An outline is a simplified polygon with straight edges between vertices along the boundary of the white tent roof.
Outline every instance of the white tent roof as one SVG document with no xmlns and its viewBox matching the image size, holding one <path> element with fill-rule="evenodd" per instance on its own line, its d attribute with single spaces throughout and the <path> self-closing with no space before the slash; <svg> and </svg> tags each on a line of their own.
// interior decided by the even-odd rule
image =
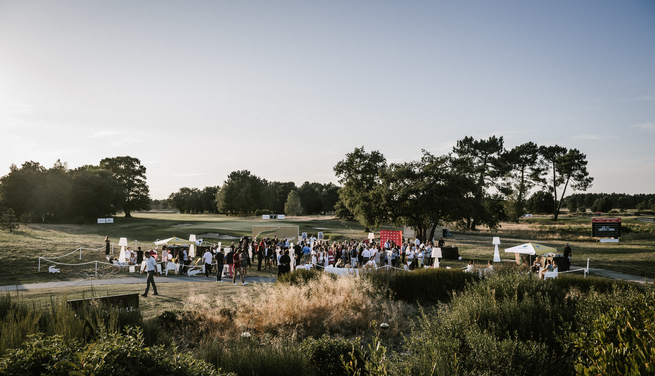
<svg viewBox="0 0 655 376">
<path fill-rule="evenodd" d="M 177 244 L 191 244 L 195 242 L 189 241 L 189 240 L 177 237 L 173 237 L 165 239 L 156 241 L 155 244 L 156 245 Z"/>
<path fill-rule="evenodd" d="M 532 254 L 530 255 L 549 253 L 554 253 L 558 251 L 554 248 L 545 246 L 533 243 L 528 243 L 506 249 L 505 248 L 505 252 L 513 253 Z"/>
</svg>

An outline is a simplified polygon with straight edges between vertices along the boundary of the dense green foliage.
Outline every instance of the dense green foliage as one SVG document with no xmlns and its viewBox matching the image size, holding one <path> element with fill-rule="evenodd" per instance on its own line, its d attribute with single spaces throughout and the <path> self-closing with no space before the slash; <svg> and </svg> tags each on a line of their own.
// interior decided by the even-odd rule
<svg viewBox="0 0 655 376">
<path fill-rule="evenodd" d="M 171 351 L 160 346 L 146 347 L 141 330 L 127 330 L 126 334 L 115 333 L 104 334 L 94 343 L 82 344 L 75 339 L 65 340 L 60 334 L 46 337 L 41 334 L 31 335 L 21 347 L 10 351 L 0 359 L 0 374 L 11 376 L 36 375 L 80 375 L 111 376 L 176 375 L 181 376 L 220 375 L 211 365 L 188 354 Z"/>
<path fill-rule="evenodd" d="M 280 214 L 285 213 L 285 205 L 291 191 L 295 191 L 299 194 L 303 212 L 307 214 L 317 214 L 333 211 L 338 198 L 338 187 L 331 183 L 326 184 L 305 182 L 299 189 L 293 182 L 270 182 L 253 174 L 246 170 L 231 172 L 216 195 L 215 203 L 219 212 L 226 214 L 246 214 L 261 213 Z"/>
<path fill-rule="evenodd" d="M 478 276 L 472 273 L 467 273 L 460 269 L 436 269 L 429 268 L 425 269 L 418 269 L 411 272 L 403 271 L 388 272 L 384 270 L 379 270 L 375 272 L 369 272 L 365 274 L 366 278 L 372 281 L 374 285 L 382 289 L 387 290 L 392 294 L 393 298 L 410 303 L 431 304 L 448 301 L 452 298 L 453 294 L 464 291 L 467 285 L 479 280 Z"/>
<path fill-rule="evenodd" d="M 322 274 L 322 272 L 315 269 L 298 269 L 292 272 L 284 274 L 278 277 L 276 283 L 295 285 L 304 284 L 311 280 L 317 280 Z M 326 274 L 332 278 L 336 278 L 336 275 L 332 274 Z"/>
<path fill-rule="evenodd" d="M 221 369 L 244 375 L 496 375 L 653 374 L 655 361 L 655 291 L 654 287 L 590 277 L 562 276 L 554 280 L 544 281 L 531 274 L 522 274 L 508 269 L 479 277 L 457 270 L 426 270 L 397 273 L 367 273 L 366 277 L 380 289 L 393 292 L 392 298 L 428 303 L 413 320 L 403 342 L 394 344 L 387 332 L 376 330 L 377 335 L 369 342 L 324 336 L 298 342 L 291 338 L 279 338 L 267 332 L 258 337 L 246 332 L 236 338 L 220 338 L 198 343 L 194 354 L 152 345 L 152 337 L 140 330 L 125 329 L 133 325 L 144 326 L 149 331 L 169 332 L 172 325 L 189 331 L 194 319 L 205 320 L 191 312 L 184 312 L 186 324 L 182 325 L 170 318 L 181 313 L 169 313 L 145 326 L 137 313 L 132 316 L 105 308 L 91 306 L 75 314 L 62 302 L 44 311 L 12 300 L 8 294 L 0 299 L 0 333 L 4 350 L 0 360 L 0 374 L 14 375 L 33 374 L 66 375 L 70 372 L 100 375 L 206 375 L 219 374 Z M 300 284 L 321 274 L 315 271 L 297 271 L 285 283 Z"/>
<path fill-rule="evenodd" d="M 504 148 L 503 138 L 493 136 L 488 139 L 476 140 L 469 136 L 459 140 L 451 153 L 443 156 L 435 156 L 424 150 L 421 160 L 409 162 L 388 164 L 385 157 L 378 151 L 366 152 L 363 147 L 357 148 L 334 166 L 334 171 L 343 187 L 339 192 L 340 199 L 336 212 L 343 218 L 353 218 L 368 228 L 379 229 L 384 223 L 391 223 L 396 226 L 408 226 L 414 229 L 420 240 L 433 239 L 434 230 L 441 222 L 455 222 L 461 227 L 474 230 L 479 226 L 497 229 L 501 220 L 517 221 L 526 210 L 527 194 L 534 186 L 541 186 L 544 191 L 533 197 L 530 206 L 536 212 L 552 212 L 556 221 L 561 203 L 567 189 L 583 191 L 589 188 L 593 180 L 586 171 L 587 157 L 576 149 L 569 149 L 559 146 L 545 147 L 529 142 L 508 151 Z M 563 186 L 562 190 L 558 201 L 558 187 Z"/>
<path fill-rule="evenodd" d="M 148 193 L 148 187 L 145 182 L 145 169 L 136 158 L 126 157 L 104 158 L 99 166 L 83 166 L 73 170 L 68 169 L 67 164 L 59 161 L 48 170 L 37 162 L 27 161 L 19 168 L 12 164 L 9 174 L 0 178 L 0 205 L 13 210 L 17 218 L 24 222 L 67 221 L 91 222 L 98 218 L 112 216 L 122 209 L 128 217 L 132 210 L 149 209 L 150 199 Z"/>
<path fill-rule="evenodd" d="M 625 210 L 629 209 L 646 210 L 655 210 L 655 194 L 634 194 L 636 195 L 611 193 L 612 194 L 600 193 L 576 193 L 565 198 L 563 205 L 567 207 L 570 211 L 574 211 L 588 209 L 595 211 L 607 212 L 613 209 Z"/>
<path fill-rule="evenodd" d="M 208 213 L 218 213 L 218 209 L 215 202 L 216 196 L 219 190 L 219 187 L 206 187 L 200 191 L 198 188 L 191 188 L 183 187 L 177 192 L 171 193 L 166 202 L 172 207 L 176 209 L 181 213 L 185 214 Z"/>
</svg>

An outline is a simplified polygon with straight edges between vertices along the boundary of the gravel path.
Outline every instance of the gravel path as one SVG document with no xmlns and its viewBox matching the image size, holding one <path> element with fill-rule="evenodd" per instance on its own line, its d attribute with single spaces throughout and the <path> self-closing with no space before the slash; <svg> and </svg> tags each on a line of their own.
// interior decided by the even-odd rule
<svg viewBox="0 0 655 376">
<path fill-rule="evenodd" d="M 12 285 L 0 286 L 0 291 L 23 291 L 48 288 L 73 287 L 80 286 L 95 286 L 121 284 L 146 284 L 146 274 L 142 275 L 144 276 L 112 279 L 63 281 L 41 283 Z M 200 283 L 206 283 L 211 282 L 216 283 L 216 277 L 214 276 L 207 278 L 203 276 L 196 276 L 192 277 L 184 276 L 180 276 L 170 277 L 162 276 L 156 278 L 156 284 L 165 283 L 183 282 Z M 249 276 L 246 280 L 250 283 L 254 282 L 267 283 L 275 282 L 275 278 L 269 277 L 255 277 Z M 230 277 L 223 277 L 224 283 L 228 284 L 227 280 L 231 281 Z"/>
</svg>

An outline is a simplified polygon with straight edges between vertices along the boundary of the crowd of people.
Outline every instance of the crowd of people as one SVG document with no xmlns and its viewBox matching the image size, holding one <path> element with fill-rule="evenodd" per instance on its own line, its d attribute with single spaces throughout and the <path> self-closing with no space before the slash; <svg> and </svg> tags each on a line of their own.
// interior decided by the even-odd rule
<svg viewBox="0 0 655 376">
<path fill-rule="evenodd" d="M 315 267 L 362 268 L 373 263 L 378 266 L 388 265 L 403 269 L 405 264 L 409 270 L 433 264 L 432 251 L 435 245 L 432 241 L 424 244 L 417 240 L 411 243 L 408 239 L 401 244 L 388 240 L 381 244 L 368 240 L 358 241 L 352 240 L 332 243 L 312 237 L 301 239 L 299 243 L 294 244 L 285 238 L 274 237 L 251 241 L 244 237 L 238 242 L 223 248 L 214 247 L 206 250 L 202 257 L 206 276 L 210 277 L 212 268 L 217 267 L 217 281 L 222 281 L 222 272 L 227 264 L 227 274 L 232 278 L 232 282 L 236 284 L 238 275 L 243 284 L 248 284 L 244 280 L 247 275 L 247 269 L 256 265 L 258 271 L 271 269 L 277 267 L 279 275 L 290 272 L 293 264 L 298 265 L 310 264 Z M 440 238 L 436 246 L 444 246 L 444 240 Z M 178 257 L 185 258 L 183 253 Z"/>
</svg>

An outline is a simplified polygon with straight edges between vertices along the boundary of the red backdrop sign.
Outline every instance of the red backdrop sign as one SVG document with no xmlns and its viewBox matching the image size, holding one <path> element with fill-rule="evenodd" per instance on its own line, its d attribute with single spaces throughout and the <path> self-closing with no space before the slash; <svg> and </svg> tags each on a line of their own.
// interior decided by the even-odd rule
<svg viewBox="0 0 655 376">
<path fill-rule="evenodd" d="M 395 244 L 400 246 L 402 243 L 402 231 L 385 230 L 381 230 L 380 233 L 380 241 L 382 246 L 383 246 L 387 239 L 388 240 L 395 242 Z"/>
</svg>

